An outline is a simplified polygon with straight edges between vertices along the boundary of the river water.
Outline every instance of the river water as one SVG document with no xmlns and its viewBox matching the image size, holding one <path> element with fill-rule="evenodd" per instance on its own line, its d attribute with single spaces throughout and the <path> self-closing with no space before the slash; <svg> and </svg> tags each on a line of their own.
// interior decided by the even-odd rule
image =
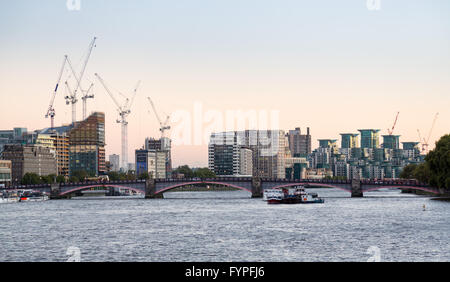
<svg viewBox="0 0 450 282">
<path fill-rule="evenodd" d="M 348 193 L 334 189 L 307 189 L 325 198 L 325 204 L 295 205 L 269 205 L 260 199 L 250 199 L 250 194 L 244 191 L 210 192 L 178 192 L 166 193 L 163 200 L 147 200 L 140 198 L 98 198 L 49 201 L 38 203 L 0 204 L 0 261 L 66 261 L 70 259 L 85 261 L 311 261 L 366 261 L 370 259 L 385 261 L 450 261 L 450 203 L 432 200 L 426 197 L 400 193 L 396 190 L 386 190 L 366 193 L 364 198 L 350 198 Z"/>
</svg>

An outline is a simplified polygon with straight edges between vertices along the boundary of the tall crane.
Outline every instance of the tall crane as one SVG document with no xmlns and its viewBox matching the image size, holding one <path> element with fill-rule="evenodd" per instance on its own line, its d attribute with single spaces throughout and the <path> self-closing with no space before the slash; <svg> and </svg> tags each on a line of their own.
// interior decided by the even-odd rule
<svg viewBox="0 0 450 282">
<path fill-rule="evenodd" d="M 122 146 L 121 150 L 122 155 L 121 166 L 123 169 L 127 169 L 128 159 L 128 138 L 127 129 L 128 123 L 127 118 L 131 112 L 131 107 L 133 103 L 138 89 L 140 85 L 140 80 L 137 84 L 134 89 L 131 99 L 126 98 L 124 104 L 120 105 L 113 94 L 109 89 L 104 80 L 100 76 L 99 74 L 95 73 L 95 75 L 111 98 L 116 106 L 119 114 L 119 119 L 116 120 L 117 123 L 121 123 L 121 140 Z"/>
<path fill-rule="evenodd" d="M 165 137 L 165 132 L 166 130 L 170 130 L 170 126 L 167 125 L 170 118 L 170 116 L 168 115 L 163 123 L 159 116 L 155 106 L 153 102 L 150 97 L 147 97 L 152 107 L 156 117 L 160 125 L 159 131 L 160 129 L 161 133 L 161 138 Z"/>
<path fill-rule="evenodd" d="M 90 94 L 91 88 L 92 90 L 94 85 L 92 82 L 91 84 L 87 91 L 81 91 L 85 94 L 82 96 L 83 108 L 83 120 L 87 118 L 87 99 L 89 99 L 94 98 L 94 94 Z"/>
<path fill-rule="evenodd" d="M 419 137 L 422 147 L 422 153 L 427 153 L 428 151 L 429 143 L 432 132 L 435 126 L 436 121 L 438 117 L 439 113 L 436 113 L 433 120 L 432 125 L 429 131 L 429 133 L 426 139 L 424 137 L 422 140 L 422 137 L 420 133 L 419 129 L 417 130 L 419 135 Z"/>
<path fill-rule="evenodd" d="M 71 104 L 72 108 L 72 123 L 76 123 L 76 103 L 78 102 L 77 95 L 79 88 L 83 92 L 81 88 L 81 83 L 90 57 L 93 49 L 96 45 L 95 46 L 96 37 L 94 37 L 90 44 L 81 70 L 79 76 L 74 75 L 74 76 L 76 80 L 76 87 L 74 91 L 69 95 L 65 96 L 66 102 L 67 105 Z M 82 96 L 83 102 L 84 104 L 88 98 L 94 98 L 92 97 L 94 96 L 90 97 L 89 93 L 84 93 L 83 98 Z M 87 105 L 83 105 L 83 109 L 85 110 Z"/>
<path fill-rule="evenodd" d="M 54 102 L 61 80 L 65 67 L 68 61 L 68 56 L 66 55 L 65 54 L 62 66 L 59 73 L 55 88 L 54 90 L 51 98 L 49 107 L 45 116 L 46 118 L 50 117 L 51 119 L 51 129 L 55 128 L 54 127 L 54 118 L 56 114 L 54 107 Z"/>
<path fill-rule="evenodd" d="M 391 129 L 387 129 L 390 136 L 391 135 L 392 135 L 394 131 L 398 118 L 398 117 L 400 113 L 401 112 L 397 112 L 397 114 L 393 125 Z"/>
</svg>

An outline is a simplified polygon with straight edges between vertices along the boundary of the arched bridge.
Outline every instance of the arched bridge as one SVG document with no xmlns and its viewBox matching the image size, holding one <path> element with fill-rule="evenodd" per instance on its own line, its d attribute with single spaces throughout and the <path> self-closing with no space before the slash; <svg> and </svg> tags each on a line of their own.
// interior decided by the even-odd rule
<svg viewBox="0 0 450 282">
<path fill-rule="evenodd" d="M 28 189 L 50 193 L 53 198 L 61 198 L 76 192 L 97 187 L 117 187 L 136 191 L 145 194 L 145 198 L 162 198 L 163 193 L 182 186 L 200 184 L 222 185 L 232 187 L 250 192 L 253 198 L 261 198 L 265 189 L 289 187 L 300 185 L 337 188 L 351 193 L 353 197 L 362 197 L 365 192 L 386 188 L 398 188 L 405 189 L 420 190 L 437 194 L 444 193 L 438 189 L 430 187 L 426 184 L 415 181 L 408 180 L 388 181 L 383 180 L 379 181 L 371 180 L 342 180 L 320 179 L 305 179 L 301 180 L 248 177 L 217 177 L 213 178 L 155 179 L 143 180 L 121 181 L 88 182 L 34 185 L 25 185 L 13 186 L 5 189 Z"/>
</svg>

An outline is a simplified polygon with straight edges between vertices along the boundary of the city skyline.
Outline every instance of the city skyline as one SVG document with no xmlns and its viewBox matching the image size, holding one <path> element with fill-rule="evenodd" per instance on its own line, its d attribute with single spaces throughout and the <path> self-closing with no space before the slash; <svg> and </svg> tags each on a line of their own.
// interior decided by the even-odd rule
<svg viewBox="0 0 450 282">
<path fill-rule="evenodd" d="M 0 30 L 5 42 L 0 48 L 0 68 L 2 105 L 6 100 L 13 106 L 2 109 L 0 129 L 23 127 L 33 130 L 49 127 L 50 121 L 44 117 L 62 58 L 67 53 L 76 64 L 94 35 L 99 37 L 85 76 L 94 82 L 94 72 L 102 74 L 114 90 L 129 93 L 137 80 L 143 81 L 129 120 L 129 157 L 142 146 L 146 137 L 159 137 L 158 124 L 145 98 L 151 96 L 162 112 L 170 113 L 179 110 L 192 112 L 195 101 L 201 102 L 204 110 L 216 110 L 223 113 L 228 110 L 280 110 L 280 129 L 287 131 L 296 127 L 311 128 L 312 148 L 318 148 L 318 139 L 339 138 L 340 132 L 356 133 L 358 128 L 377 128 L 383 136 L 391 126 L 398 110 L 400 114 L 394 134 L 401 135 L 401 141 L 418 141 L 417 129 L 421 129 L 422 137 L 427 136 L 435 113 L 440 113 L 430 141 L 430 148 L 450 127 L 449 107 L 450 39 L 449 3 L 444 1 L 429 3 L 408 0 L 408 5 L 383 1 L 380 11 L 368 11 L 365 1 L 338 3 L 325 1 L 326 5 L 308 2 L 296 3 L 287 0 L 281 5 L 272 1 L 246 2 L 209 3 L 202 1 L 140 2 L 122 3 L 115 1 L 82 1 L 81 11 L 68 11 L 64 2 L 44 1 L 37 3 L 26 1 L 15 1 L 0 11 L 0 24 L 9 28 Z M 120 125 L 116 124 L 117 114 L 113 103 L 98 83 L 95 87 L 96 99 L 88 101 L 88 114 L 95 111 L 106 112 L 106 155 L 120 154 Z M 174 165 L 207 166 L 208 144 L 187 146 L 173 146 Z M 65 92 L 57 93 L 55 126 L 71 123 L 71 108 L 64 103 Z M 107 17 L 123 8 L 123 18 Z M 159 15 L 170 11 L 173 16 L 166 19 Z M 81 116 L 81 102 L 77 105 L 79 121 Z M 307 16 L 313 10 L 316 17 Z M 53 16 L 54 20 L 42 21 Z"/>
</svg>

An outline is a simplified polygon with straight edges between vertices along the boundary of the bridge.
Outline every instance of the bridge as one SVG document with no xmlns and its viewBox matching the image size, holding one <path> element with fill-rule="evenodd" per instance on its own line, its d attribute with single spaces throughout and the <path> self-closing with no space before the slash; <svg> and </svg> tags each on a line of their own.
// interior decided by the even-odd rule
<svg viewBox="0 0 450 282">
<path fill-rule="evenodd" d="M 412 180 L 401 180 L 395 181 L 387 180 L 343 180 L 321 179 L 304 179 L 300 180 L 251 177 L 217 177 L 215 178 L 194 178 L 172 179 L 157 179 L 122 181 L 85 182 L 35 185 L 18 185 L 0 189 L 3 190 L 31 190 L 49 193 L 52 199 L 57 199 L 69 197 L 73 193 L 98 187 L 113 187 L 131 190 L 144 194 L 146 199 L 152 199 L 163 198 L 163 193 L 179 187 L 198 184 L 221 185 L 231 187 L 250 192 L 253 198 L 261 198 L 265 189 L 292 187 L 300 185 L 305 185 L 309 187 L 325 187 L 341 189 L 350 193 L 352 197 L 363 197 L 364 192 L 368 192 L 385 188 L 394 188 L 416 190 L 420 190 L 439 195 L 445 193 L 436 188 L 430 187 L 427 184 Z"/>
</svg>

